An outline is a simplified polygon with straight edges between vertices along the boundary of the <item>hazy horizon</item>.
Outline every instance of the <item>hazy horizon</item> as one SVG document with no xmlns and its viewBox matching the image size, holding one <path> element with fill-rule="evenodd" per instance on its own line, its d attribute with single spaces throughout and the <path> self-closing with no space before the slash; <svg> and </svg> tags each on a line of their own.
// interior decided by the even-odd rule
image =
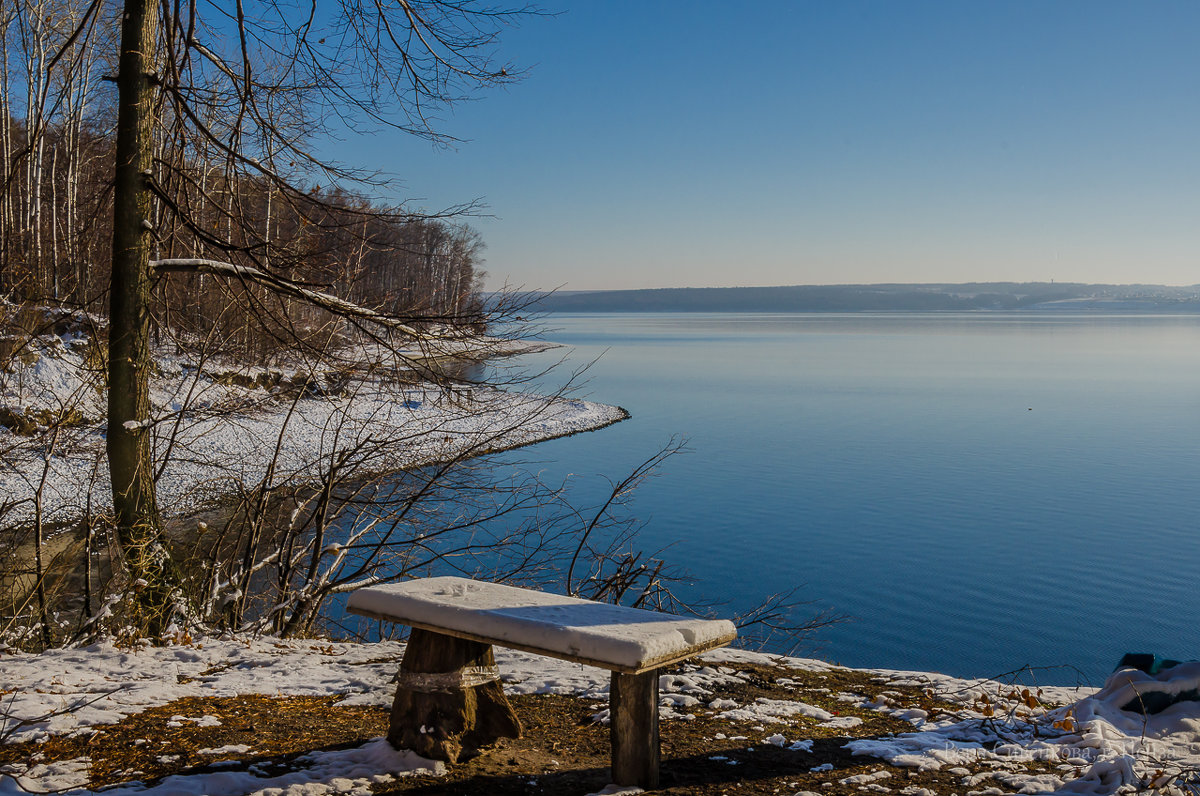
<svg viewBox="0 0 1200 796">
<path fill-rule="evenodd" d="M 1159 287 L 1175 289 L 1200 288 L 1200 282 L 1175 284 L 1170 284 L 1140 281 L 1122 283 L 1067 280 L 1055 280 L 972 279 L 956 281 L 899 281 L 877 282 L 819 282 L 724 285 L 653 285 L 642 287 L 622 287 L 586 288 L 564 287 L 560 289 L 547 288 L 546 292 L 592 292 L 646 290 L 701 289 L 758 289 L 804 287 L 861 287 L 884 286 L 954 286 L 977 285 L 1078 285 L 1104 287 Z"/>
<path fill-rule="evenodd" d="M 1200 279 L 1200 151 L 1193 132 L 1199 128 L 1200 5 L 1176 0 L 965 4 L 942 0 L 895 3 L 766 0 L 736 8 L 706 0 L 684 6 L 662 0 L 621 0 L 592 4 L 547 0 L 546 12 L 504 32 L 496 48 L 499 59 L 529 70 L 524 80 L 442 113 L 435 126 L 462 142 L 440 150 L 409 136 L 345 133 L 331 154 L 396 174 L 405 184 L 394 196 L 431 211 L 481 197 L 493 217 L 472 220 L 485 239 L 489 288 L 637 289 L 684 283 L 710 286 L 984 281 L 1191 284 Z"/>
</svg>

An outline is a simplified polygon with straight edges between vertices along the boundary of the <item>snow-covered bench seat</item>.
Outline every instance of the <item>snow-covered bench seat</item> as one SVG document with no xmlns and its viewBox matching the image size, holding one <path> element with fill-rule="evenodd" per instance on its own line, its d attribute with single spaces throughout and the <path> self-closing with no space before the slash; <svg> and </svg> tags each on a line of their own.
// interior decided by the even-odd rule
<svg viewBox="0 0 1200 796">
<path fill-rule="evenodd" d="M 507 647 L 611 670 L 610 710 L 613 781 L 619 785 L 657 786 L 659 761 L 657 669 L 734 641 L 737 631 L 730 621 L 694 619 L 457 577 L 437 577 L 358 589 L 349 596 L 349 612 L 414 627 L 401 668 L 389 739 L 419 752 L 456 760 L 461 750 L 519 734 L 519 727 L 499 685 L 491 645 Z M 450 727 L 436 726 L 437 718 L 449 715 L 446 698 L 465 703 L 470 716 Z M 450 750 L 439 747 L 436 740 L 444 735 L 450 742 Z M 497 720 L 493 714 L 507 712 L 511 717 Z"/>
</svg>

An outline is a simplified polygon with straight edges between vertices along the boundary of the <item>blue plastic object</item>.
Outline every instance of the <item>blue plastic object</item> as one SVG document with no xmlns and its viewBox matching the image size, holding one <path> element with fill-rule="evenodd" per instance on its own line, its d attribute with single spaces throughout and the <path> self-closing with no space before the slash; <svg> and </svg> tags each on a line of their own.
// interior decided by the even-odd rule
<svg viewBox="0 0 1200 796">
<path fill-rule="evenodd" d="M 1154 715 L 1179 702 L 1200 702 L 1200 690 L 1191 689 L 1186 691 L 1175 693 L 1168 693 L 1160 691 L 1146 690 L 1121 707 L 1122 711 L 1134 712 L 1146 715 Z M 1182 663 L 1177 660 L 1160 658 L 1154 654 L 1144 653 L 1125 653 L 1115 670 L 1134 668 L 1153 676 Z"/>
</svg>

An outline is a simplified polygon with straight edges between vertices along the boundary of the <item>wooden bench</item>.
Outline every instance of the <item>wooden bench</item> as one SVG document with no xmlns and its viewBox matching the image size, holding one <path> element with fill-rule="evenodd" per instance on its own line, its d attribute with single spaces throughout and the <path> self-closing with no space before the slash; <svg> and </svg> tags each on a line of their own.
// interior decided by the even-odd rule
<svg viewBox="0 0 1200 796">
<path fill-rule="evenodd" d="M 492 648 L 497 645 L 611 670 L 610 709 L 612 776 L 614 784 L 656 788 L 659 774 L 658 669 L 734 641 L 737 631 L 730 621 L 694 619 L 456 577 L 436 577 L 358 589 L 350 595 L 347 608 L 353 614 L 409 625 L 413 630 L 401 664 L 388 737 L 393 745 L 453 763 L 502 737 L 520 737 L 521 726 L 502 690 Z"/>
</svg>

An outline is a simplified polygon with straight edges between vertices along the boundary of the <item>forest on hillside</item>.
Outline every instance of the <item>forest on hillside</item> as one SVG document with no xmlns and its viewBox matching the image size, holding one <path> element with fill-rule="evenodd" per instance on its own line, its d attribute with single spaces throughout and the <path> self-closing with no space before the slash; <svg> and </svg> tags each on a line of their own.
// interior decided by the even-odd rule
<svg viewBox="0 0 1200 796">
<path fill-rule="evenodd" d="M 263 96 L 254 110 L 296 146 L 290 151 L 274 151 L 270 140 L 239 141 L 253 132 L 237 118 L 239 112 L 209 79 L 195 82 L 189 105 L 163 94 L 159 101 L 151 174 L 153 258 L 202 258 L 251 266 L 300 284 L 321 288 L 357 304 L 413 318 L 463 318 L 477 315 L 483 244 L 478 234 L 459 220 L 456 207 L 441 215 L 414 215 L 368 197 L 364 192 L 380 184 L 370 176 L 346 189 L 338 173 L 298 154 L 316 132 L 312 121 L 285 96 Z M 46 1 L 0 5 L 0 294 L 9 301 L 64 305 L 105 314 L 112 256 L 117 53 L 120 5 Z M 247 353 L 269 347 L 278 335 L 262 333 L 262 327 L 301 326 L 317 317 L 285 297 L 273 297 L 261 286 L 193 273 L 160 280 L 153 293 L 155 322 L 198 335 L 218 332 Z M 176 118 L 203 113 L 199 133 Z M 174 68 L 200 70 L 200 65 L 184 63 Z M 248 159 L 268 166 L 255 172 Z"/>
</svg>

